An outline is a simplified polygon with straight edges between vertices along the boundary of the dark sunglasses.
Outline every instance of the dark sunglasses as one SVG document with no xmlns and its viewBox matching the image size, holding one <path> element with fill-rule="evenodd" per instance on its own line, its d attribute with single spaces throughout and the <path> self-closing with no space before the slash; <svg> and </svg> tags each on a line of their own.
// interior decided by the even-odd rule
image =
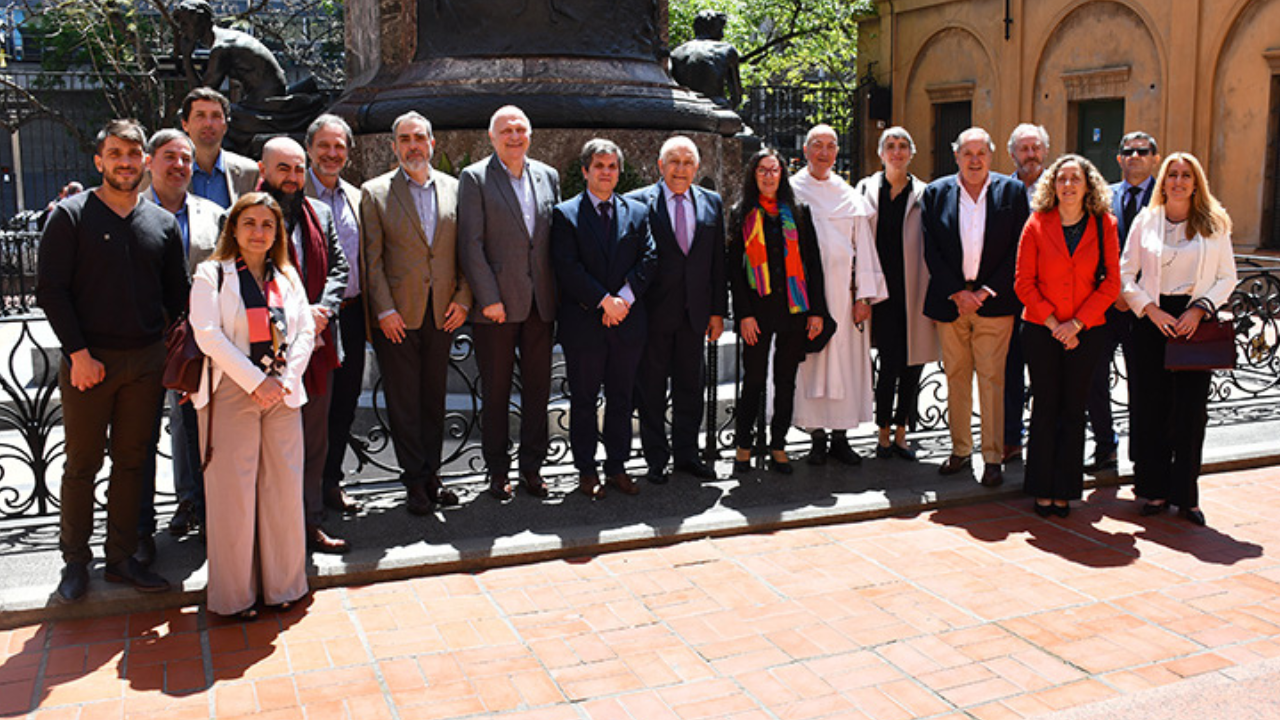
<svg viewBox="0 0 1280 720">
<path fill-rule="evenodd" d="M 1136 155 L 1144 157 L 1152 154 L 1153 152 L 1152 148 L 1148 147 L 1126 147 L 1121 150 L 1120 154 L 1126 157 Z"/>
</svg>

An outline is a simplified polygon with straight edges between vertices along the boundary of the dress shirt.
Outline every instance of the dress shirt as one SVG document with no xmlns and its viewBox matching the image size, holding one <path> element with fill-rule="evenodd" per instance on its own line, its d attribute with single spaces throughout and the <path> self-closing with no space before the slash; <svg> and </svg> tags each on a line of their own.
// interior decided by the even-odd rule
<svg viewBox="0 0 1280 720">
<path fill-rule="evenodd" d="M 346 194 L 342 190 L 340 184 L 331 189 L 325 186 L 315 174 L 313 170 L 308 170 L 317 192 L 318 199 L 328 205 L 332 212 L 341 247 L 349 265 L 348 283 L 343 295 L 344 299 L 354 298 L 360 294 L 360 256 L 359 252 L 360 230 L 355 215 L 355 210 L 351 207 Z"/>
<path fill-rule="evenodd" d="M 617 210 L 612 193 L 607 199 L 601 200 L 592 193 L 588 192 L 588 196 L 593 207 L 598 216 L 602 216 L 601 210 L 601 206 L 608 206 L 610 214 L 611 224 L 617 222 Z M 628 280 L 617 294 L 617 296 L 623 299 L 629 306 L 635 303 L 635 297 Z M 616 242 L 616 238 L 609 237 L 606 241 L 610 243 Z M 599 306 L 603 305 L 605 298 L 602 298 Z M 606 228 L 607 233 L 610 228 Z M 603 216 L 599 219 L 603 220 Z"/>
<path fill-rule="evenodd" d="M 183 205 L 179 211 L 173 214 L 177 220 L 181 231 L 184 252 L 184 256 L 189 257 L 190 241 L 188 204 L 184 195 Z M 167 210 L 158 197 L 153 186 L 150 188 L 149 197 L 153 203 Z"/>
<path fill-rule="evenodd" d="M 533 238 L 536 216 L 536 200 L 528 167 L 527 161 L 519 177 L 513 175 L 504 163 L 500 163 L 507 174 L 522 214 L 529 236 Z"/>
<path fill-rule="evenodd" d="M 190 192 L 196 195 L 214 202 L 224 209 L 230 208 L 231 202 L 230 192 L 224 164 L 224 152 L 220 150 L 215 160 L 212 172 L 205 172 L 198 163 L 193 163 Z"/>
<path fill-rule="evenodd" d="M 406 173 L 404 173 L 423 231 L 429 246 L 433 246 L 437 221 L 436 202 L 436 195 L 434 183 L 434 178 L 429 175 L 425 184 L 420 184 Z"/>
<path fill-rule="evenodd" d="M 689 235 L 688 241 L 691 246 L 696 220 L 696 210 L 694 204 L 694 196 L 691 187 L 683 193 L 684 202 L 678 203 L 674 200 L 675 194 L 663 181 L 662 188 L 667 206 L 668 214 L 671 220 L 673 234 L 675 234 L 676 222 L 676 211 L 682 211 L 685 217 L 685 226 Z M 677 236 L 677 244 L 682 240 Z"/>
<path fill-rule="evenodd" d="M 984 239 L 987 204 L 987 193 L 991 182 L 988 174 L 976 200 L 972 198 L 962 182 L 957 178 L 959 201 L 958 207 L 962 248 L 963 253 L 962 270 L 966 281 L 970 282 L 976 279 L 980 268 Z"/>
</svg>

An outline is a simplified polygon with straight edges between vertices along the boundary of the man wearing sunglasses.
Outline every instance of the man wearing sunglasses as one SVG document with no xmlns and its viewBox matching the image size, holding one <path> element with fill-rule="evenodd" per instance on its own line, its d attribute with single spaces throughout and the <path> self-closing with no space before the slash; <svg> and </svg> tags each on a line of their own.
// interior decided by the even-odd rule
<svg viewBox="0 0 1280 720">
<path fill-rule="evenodd" d="M 1088 418 L 1095 441 L 1094 458 L 1084 466 L 1087 472 L 1096 473 L 1115 470 L 1118 464 L 1117 453 L 1118 438 L 1112 420 L 1110 401 L 1110 369 L 1116 346 L 1126 346 L 1133 316 L 1121 297 L 1108 312 L 1104 331 L 1110 335 L 1108 349 L 1103 355 L 1094 377 L 1087 406 Z M 1119 237 L 1122 251 L 1133 220 L 1147 205 L 1152 195 L 1154 184 L 1153 172 L 1159 167 L 1161 158 L 1154 138 L 1141 130 L 1127 133 L 1122 139 L 1116 160 L 1122 169 L 1123 180 L 1111 186 L 1112 211 L 1118 221 Z"/>
</svg>

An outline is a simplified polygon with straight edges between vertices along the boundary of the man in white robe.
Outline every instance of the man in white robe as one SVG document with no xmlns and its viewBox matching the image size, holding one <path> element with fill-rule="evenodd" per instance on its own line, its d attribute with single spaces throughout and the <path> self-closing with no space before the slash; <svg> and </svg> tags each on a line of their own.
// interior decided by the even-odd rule
<svg viewBox="0 0 1280 720">
<path fill-rule="evenodd" d="M 876 250 L 874 229 L 869 218 L 874 212 L 852 186 L 833 171 L 839 149 L 837 134 L 829 125 L 817 125 L 808 132 L 804 148 L 807 165 L 790 179 L 797 201 L 809 206 L 815 226 L 823 265 L 828 309 L 838 328 L 822 350 L 808 355 L 798 370 L 793 424 L 812 433 L 813 447 L 807 462 L 816 465 L 824 464 L 828 455 L 845 464 L 856 465 L 861 459 L 848 444 L 847 431 L 873 419 L 873 405 L 870 320 L 871 305 L 887 298 L 888 291 Z M 832 431 L 828 454 L 827 429 Z"/>
</svg>

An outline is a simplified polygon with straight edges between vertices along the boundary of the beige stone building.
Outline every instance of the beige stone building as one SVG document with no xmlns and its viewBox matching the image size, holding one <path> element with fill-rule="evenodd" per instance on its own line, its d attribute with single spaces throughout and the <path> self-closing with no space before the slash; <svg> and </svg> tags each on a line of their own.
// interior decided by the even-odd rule
<svg viewBox="0 0 1280 720">
<path fill-rule="evenodd" d="M 919 151 L 912 170 L 923 179 L 949 170 L 949 140 L 970 123 L 989 129 L 998 145 L 996 170 L 1009 173 L 1014 167 L 1003 146 L 1015 124 L 1026 121 L 1044 125 L 1051 135 L 1051 155 L 1076 151 L 1098 162 L 1111 181 L 1119 178 L 1114 151 L 1123 132 L 1143 129 L 1156 137 L 1161 151 L 1188 150 L 1205 162 L 1213 189 L 1233 216 L 1238 250 L 1280 249 L 1280 0 L 884 0 L 876 3 L 879 15 L 860 23 L 859 71 L 891 90 L 877 117 L 868 118 L 864 172 L 876 171 L 875 141 L 886 122 L 903 125 L 913 134 Z"/>
</svg>

